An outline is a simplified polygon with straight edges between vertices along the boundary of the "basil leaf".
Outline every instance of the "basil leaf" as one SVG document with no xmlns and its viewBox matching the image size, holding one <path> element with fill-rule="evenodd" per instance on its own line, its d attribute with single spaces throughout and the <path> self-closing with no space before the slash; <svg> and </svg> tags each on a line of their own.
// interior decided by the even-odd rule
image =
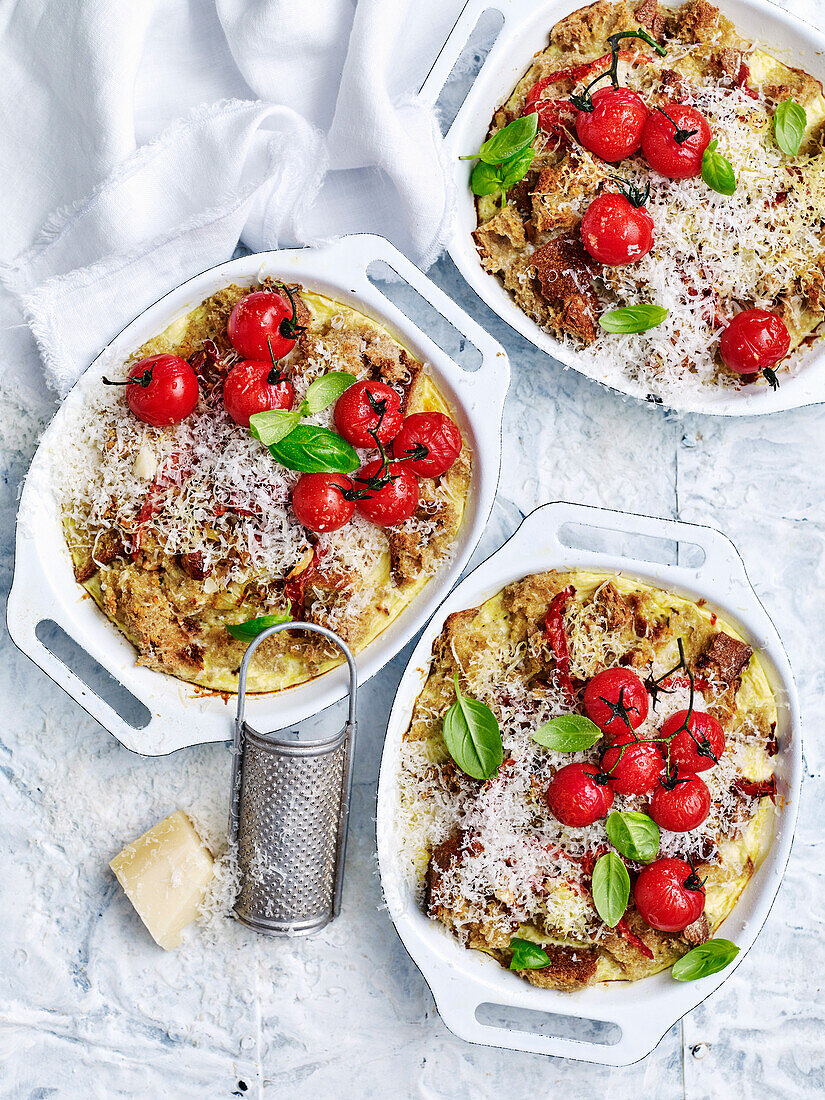
<svg viewBox="0 0 825 1100">
<path fill-rule="evenodd" d="M 299 424 L 293 431 L 276 443 L 269 446 L 270 452 L 276 460 L 289 469 L 301 472 L 353 472 L 360 467 L 361 462 L 355 449 L 340 436 L 328 429 L 312 425 Z"/>
<path fill-rule="evenodd" d="M 799 104 L 792 100 L 783 100 L 778 106 L 774 114 L 773 124 L 776 143 L 783 152 L 791 156 L 798 154 L 807 123 L 807 117 L 805 109 Z"/>
<path fill-rule="evenodd" d="M 515 119 L 482 144 L 477 154 L 464 156 L 458 159 L 477 159 L 489 165 L 497 165 L 512 158 L 532 142 L 536 135 L 538 127 L 538 114 L 534 112 Z"/>
<path fill-rule="evenodd" d="M 480 161 L 475 167 L 471 176 L 470 185 L 472 193 L 478 196 L 483 196 L 500 193 L 503 185 L 503 174 L 501 169 Z"/>
<path fill-rule="evenodd" d="M 540 745 L 561 752 L 576 752 L 590 748 L 602 738 L 602 732 L 590 719 L 583 716 L 570 714 L 555 718 L 544 724 L 532 734 L 532 739 Z"/>
<path fill-rule="evenodd" d="M 265 445 L 270 446 L 278 442 L 292 432 L 300 422 L 300 414 L 294 411 L 282 410 L 272 410 L 250 415 L 250 433 Z"/>
<path fill-rule="evenodd" d="M 676 962 L 672 968 L 672 976 L 678 981 L 691 981 L 717 973 L 728 966 L 739 953 L 739 948 L 732 942 L 726 939 L 710 939 L 705 943 L 695 947 Z"/>
<path fill-rule="evenodd" d="M 309 386 L 305 396 L 305 404 L 309 414 L 315 414 L 327 408 L 341 396 L 356 380 L 355 376 L 343 371 L 334 371 L 325 374 L 318 378 Z"/>
<path fill-rule="evenodd" d="M 502 189 L 505 191 L 524 178 L 535 156 L 535 150 L 529 145 L 519 154 L 501 165 L 502 177 Z"/>
<path fill-rule="evenodd" d="M 551 961 L 546 952 L 538 945 L 526 940 L 513 937 L 509 945 L 513 952 L 510 966 L 510 970 L 529 969 L 540 969 L 549 965 Z"/>
<path fill-rule="evenodd" d="M 606 824 L 607 835 L 613 845 L 621 855 L 633 860 L 646 863 L 655 859 L 658 853 L 660 838 L 659 828 L 647 814 L 634 811 L 614 811 L 609 814 Z"/>
<path fill-rule="evenodd" d="M 226 629 L 234 638 L 240 641 L 251 641 L 269 627 L 292 621 L 292 616 L 287 613 L 276 613 L 252 619 L 238 624 L 227 625 Z"/>
<path fill-rule="evenodd" d="M 457 676 L 454 676 L 456 701 L 445 714 L 443 724 L 443 737 L 450 755 L 461 770 L 475 779 L 486 780 L 497 771 L 503 761 L 503 748 L 498 722 L 491 709 L 481 702 L 462 695 Z"/>
<path fill-rule="evenodd" d="M 591 890 L 595 907 L 602 920 L 611 927 L 615 927 L 626 911 L 630 892 L 630 881 L 628 872 L 620 856 L 611 851 L 599 858 L 593 870 Z"/>
<path fill-rule="evenodd" d="M 662 323 L 667 316 L 669 311 L 665 308 L 654 304 L 642 304 L 614 309 L 604 314 L 599 319 L 600 328 L 611 333 L 638 333 L 657 326 Z"/>
<path fill-rule="evenodd" d="M 714 139 L 706 148 L 703 154 L 701 169 L 702 179 L 709 188 L 723 195 L 732 195 L 736 188 L 736 178 L 730 161 L 717 151 L 718 141 Z"/>
</svg>

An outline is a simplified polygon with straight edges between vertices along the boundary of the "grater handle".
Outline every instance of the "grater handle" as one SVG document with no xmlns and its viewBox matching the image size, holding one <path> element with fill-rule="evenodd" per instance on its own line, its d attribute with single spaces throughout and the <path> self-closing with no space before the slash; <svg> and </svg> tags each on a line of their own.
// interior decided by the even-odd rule
<svg viewBox="0 0 825 1100">
<path fill-rule="evenodd" d="M 250 661 L 257 647 L 267 638 L 284 630 L 297 628 L 321 635 L 336 644 L 345 657 L 349 672 L 349 700 L 345 742 L 345 757 L 343 765 L 342 786 L 338 832 L 339 841 L 335 862 L 334 891 L 332 917 L 336 917 L 340 911 L 343 887 L 343 877 L 347 840 L 350 796 L 354 764 L 354 744 L 357 727 L 357 669 L 354 656 L 344 641 L 332 631 L 318 624 L 289 622 L 275 625 L 258 634 L 249 645 L 240 666 L 232 752 L 233 756 L 230 801 L 229 838 L 231 846 L 237 843 L 239 831 L 240 789 L 247 674 Z"/>
</svg>

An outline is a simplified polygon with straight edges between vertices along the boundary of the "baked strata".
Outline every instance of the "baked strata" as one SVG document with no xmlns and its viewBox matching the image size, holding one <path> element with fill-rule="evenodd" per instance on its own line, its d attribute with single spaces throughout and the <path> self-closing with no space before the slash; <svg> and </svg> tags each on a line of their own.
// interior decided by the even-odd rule
<svg viewBox="0 0 825 1100">
<path fill-rule="evenodd" d="M 673 399 L 698 389 L 732 390 L 754 382 L 776 385 L 786 371 L 796 371 L 802 351 L 821 334 L 825 308 L 825 158 L 822 153 L 825 99 L 818 79 L 777 59 L 742 36 L 726 16 L 705 0 L 690 0 L 675 11 L 656 1 L 600 0 L 561 19 L 510 96 L 494 115 L 487 137 L 532 114 L 539 125 L 531 148 L 511 158 L 505 200 L 483 165 L 477 202 L 478 227 L 473 235 L 481 260 L 527 316 L 577 352 L 590 374 L 608 384 L 631 379 L 655 398 Z"/>
<path fill-rule="evenodd" d="M 257 287 L 226 286 L 137 350 L 127 363 L 129 385 L 99 385 L 54 456 L 54 478 L 61 489 L 65 532 L 77 579 L 138 651 L 137 663 L 211 690 L 236 691 L 238 669 L 249 639 L 266 624 L 289 619 L 326 625 L 361 651 L 411 603 L 451 557 L 462 525 L 473 461 L 447 403 L 427 369 L 373 319 L 329 297 L 266 279 Z M 390 396 L 395 427 L 427 412 L 451 426 L 455 447 L 449 469 L 435 477 L 400 475 L 387 432 L 380 438 L 391 490 L 396 476 L 416 493 L 401 522 L 365 514 L 382 481 L 362 477 L 353 467 L 379 458 L 376 439 L 354 448 L 339 436 L 335 418 L 344 394 L 315 413 L 305 407 L 310 386 L 320 379 L 345 380 L 367 400 L 365 390 Z M 321 499 L 351 515 L 349 521 L 306 526 L 296 516 L 292 498 L 308 467 L 287 468 L 248 428 L 249 418 L 235 405 L 248 399 L 250 387 L 270 401 L 264 416 L 292 415 L 305 428 L 321 427 L 324 440 L 356 460 L 337 467 L 350 473 L 328 477 Z M 339 651 L 317 636 L 294 631 L 284 631 L 261 644 L 249 672 L 249 690 L 270 693 L 306 681 L 340 663 Z M 289 306 L 294 316 L 287 320 L 286 341 L 277 334 L 272 364 L 250 362 L 234 348 L 227 331 L 241 304 L 268 294 Z M 140 389 L 143 365 L 171 355 L 180 372 L 194 371 L 193 410 L 178 423 L 158 425 L 142 421 L 140 401 L 153 391 Z M 229 390 L 242 361 L 261 372 Z M 335 477 L 348 492 L 336 492 Z M 288 391 L 286 403 L 273 395 Z"/>
<path fill-rule="evenodd" d="M 628 576 L 579 571 L 537 573 L 509 585 L 480 606 L 451 614 L 433 648 L 431 665 L 402 743 L 398 840 L 403 871 L 424 910 L 468 948 L 482 951 L 537 986 L 572 991 L 598 982 L 637 980 L 668 967 L 694 946 L 704 944 L 726 918 L 767 850 L 773 830 L 776 703 L 760 660 L 734 628 L 704 606 Z M 687 917 L 661 916 L 643 882 L 678 868 Z M 497 750 L 477 727 L 461 744 L 450 727 L 460 693 L 465 708 L 489 709 L 501 735 Z M 603 859 L 632 884 L 609 919 L 594 884 Z M 627 837 L 638 832 L 649 849 L 627 847 Z M 572 790 L 570 778 L 586 779 L 585 788 Z M 472 763 L 488 759 L 480 772 Z"/>
</svg>

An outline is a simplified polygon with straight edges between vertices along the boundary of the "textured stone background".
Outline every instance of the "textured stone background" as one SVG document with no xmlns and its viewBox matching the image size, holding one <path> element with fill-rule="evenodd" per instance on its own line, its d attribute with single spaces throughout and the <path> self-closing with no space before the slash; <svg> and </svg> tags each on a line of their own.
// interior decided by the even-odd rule
<svg viewBox="0 0 825 1100">
<path fill-rule="evenodd" d="M 334 1097 L 543 1098 L 562 1088 L 567 1098 L 798 1097 L 825 1093 L 825 1023 L 821 821 L 825 812 L 824 754 L 817 719 L 825 710 L 825 678 L 821 661 L 825 598 L 825 449 L 821 406 L 762 419 L 683 418 L 623 399 L 560 367 L 495 320 L 445 259 L 432 272 L 437 282 L 497 335 L 512 357 L 513 381 L 505 416 L 501 496 L 480 553 L 489 553 L 513 530 L 521 514 L 548 500 L 562 499 L 713 524 L 733 538 L 791 656 L 807 724 L 806 773 L 797 837 L 782 890 L 758 942 L 726 985 L 669 1032 L 648 1059 L 622 1070 L 468 1045 L 451 1035 L 438 1019 L 430 993 L 383 912 L 374 854 L 375 789 L 386 715 L 411 646 L 364 689 L 343 917 L 310 942 L 270 942 L 228 921 L 211 940 L 196 930 L 178 951 L 166 955 L 154 946 L 108 870 L 108 859 L 127 841 L 180 805 L 220 831 L 225 821 L 230 757 L 226 746 L 206 746 L 147 760 L 127 752 L 3 637 L 0 693 L 5 703 L 0 745 L 0 835 L 5 856 L 0 882 L 0 1093 L 3 1097 L 252 1096 L 323 1100 Z M 2 589 L 10 586 L 17 492 L 50 409 L 42 398 L 0 392 Z"/>
</svg>

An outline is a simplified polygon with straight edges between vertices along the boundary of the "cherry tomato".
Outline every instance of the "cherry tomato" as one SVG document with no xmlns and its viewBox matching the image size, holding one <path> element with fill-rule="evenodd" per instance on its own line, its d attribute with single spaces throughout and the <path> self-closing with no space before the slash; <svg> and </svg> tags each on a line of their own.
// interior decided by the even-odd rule
<svg viewBox="0 0 825 1100">
<path fill-rule="evenodd" d="M 653 790 L 664 769 L 664 757 L 660 746 L 654 742 L 634 741 L 628 737 L 615 739 L 602 758 L 602 769 L 611 775 L 611 786 L 615 793 L 626 795 L 638 795 L 645 794 Z"/>
<path fill-rule="evenodd" d="M 661 109 L 651 110 L 642 130 L 641 147 L 650 167 L 667 177 L 679 179 L 691 177 L 700 174 L 703 154 L 712 137 L 710 126 L 703 115 L 688 105 L 666 100 L 660 104 Z M 675 140 L 687 131 L 695 131 L 680 141 Z"/>
<path fill-rule="evenodd" d="M 373 432 L 382 444 L 388 443 L 398 434 L 403 422 L 400 396 L 393 388 L 380 381 L 360 381 L 350 386 L 337 401 L 334 413 L 334 419 L 338 432 L 353 446 L 365 448 L 376 446 Z"/>
<path fill-rule="evenodd" d="M 137 418 L 156 427 L 168 426 L 182 422 L 195 410 L 199 396 L 199 385 L 197 376 L 189 363 L 180 357 L 172 354 L 157 354 L 136 362 L 129 370 L 128 381 L 115 381 L 103 380 L 106 385 L 123 385 L 127 387 L 126 399 L 130 409 Z"/>
<path fill-rule="evenodd" d="M 581 235 L 583 244 L 592 257 L 603 264 L 620 265 L 636 261 L 648 253 L 653 245 L 653 221 L 648 211 L 640 206 L 634 206 L 623 194 L 605 193 L 596 197 L 587 208 L 581 223 Z"/>
<path fill-rule="evenodd" d="M 615 738 L 627 733 L 629 729 L 637 729 L 648 715 L 648 694 L 644 684 L 637 674 L 626 668 L 617 667 L 602 671 L 592 678 L 585 687 L 583 702 L 586 715 L 607 735 Z"/>
<path fill-rule="evenodd" d="M 357 486 L 370 494 L 357 502 L 357 510 L 374 524 L 381 526 L 392 526 L 400 523 L 413 514 L 419 502 L 419 483 L 414 473 L 402 465 L 386 465 L 379 459 L 365 465 L 354 478 Z M 374 478 L 376 483 L 375 489 L 368 485 Z"/>
<path fill-rule="evenodd" d="M 689 773 L 679 777 L 674 787 L 670 789 L 660 784 L 654 791 L 650 800 L 649 813 L 654 822 L 662 828 L 674 832 L 687 832 L 696 828 L 706 820 L 710 809 L 711 797 L 708 789 L 703 780 L 693 773 Z"/>
<path fill-rule="evenodd" d="M 732 319 L 723 332 L 720 341 L 720 354 L 725 365 L 732 371 L 742 374 L 753 374 L 766 367 L 770 368 L 787 354 L 790 346 L 790 335 L 784 322 L 776 313 L 755 308 L 741 312 Z"/>
<path fill-rule="evenodd" d="M 600 774 L 595 764 L 571 763 L 560 768 L 551 779 L 546 795 L 546 802 L 551 813 L 564 825 L 575 827 L 586 827 L 606 815 L 613 803 L 613 792 L 608 783 L 598 783 L 594 777 Z"/>
<path fill-rule="evenodd" d="M 271 362 L 243 360 L 232 368 L 223 383 L 223 403 L 230 417 L 240 426 L 249 427 L 251 415 L 274 409 L 291 409 L 294 401 L 294 389 L 291 382 L 282 375 L 277 367 Z"/>
<path fill-rule="evenodd" d="M 680 859 L 664 858 L 648 864 L 638 875 L 634 889 L 634 899 L 638 912 L 648 925 L 660 931 L 671 933 L 680 932 L 699 919 L 704 909 L 705 901 L 705 891 L 695 871 L 686 861 Z"/>
<path fill-rule="evenodd" d="M 353 491 L 353 484 L 349 477 L 340 473 L 308 473 L 301 476 L 292 491 L 292 506 L 296 519 L 305 527 L 315 532 L 324 533 L 336 530 L 349 522 L 355 512 L 355 501 L 346 499 L 343 493 Z"/>
<path fill-rule="evenodd" d="M 608 162 L 617 162 L 637 151 L 640 147 L 648 109 L 639 95 L 626 87 L 600 89 L 592 94 L 593 112 L 579 111 L 576 117 L 576 131 L 580 142 L 588 150 Z"/>
<path fill-rule="evenodd" d="M 275 359 L 280 359 L 291 351 L 302 329 L 297 323 L 294 304 L 289 291 L 284 288 L 284 293 L 267 290 L 256 291 L 246 295 L 238 301 L 231 313 L 227 327 L 227 335 L 234 348 L 247 359 L 258 361 L 270 361 L 270 348 Z"/>
<path fill-rule="evenodd" d="M 693 711 L 688 721 L 688 710 L 682 710 L 670 716 L 663 725 L 661 735 L 665 738 L 673 738 L 670 745 L 671 762 L 677 765 L 680 774 L 701 772 L 712 768 L 718 761 L 725 749 L 726 742 L 722 725 L 709 713 Z M 680 729 L 687 721 L 688 728 Z"/>
<path fill-rule="evenodd" d="M 448 471 L 462 451 L 462 439 L 460 431 L 451 417 L 439 412 L 417 412 L 405 418 L 399 432 L 392 442 L 392 452 L 395 459 L 404 459 L 404 465 L 420 477 L 434 478 Z"/>
</svg>

